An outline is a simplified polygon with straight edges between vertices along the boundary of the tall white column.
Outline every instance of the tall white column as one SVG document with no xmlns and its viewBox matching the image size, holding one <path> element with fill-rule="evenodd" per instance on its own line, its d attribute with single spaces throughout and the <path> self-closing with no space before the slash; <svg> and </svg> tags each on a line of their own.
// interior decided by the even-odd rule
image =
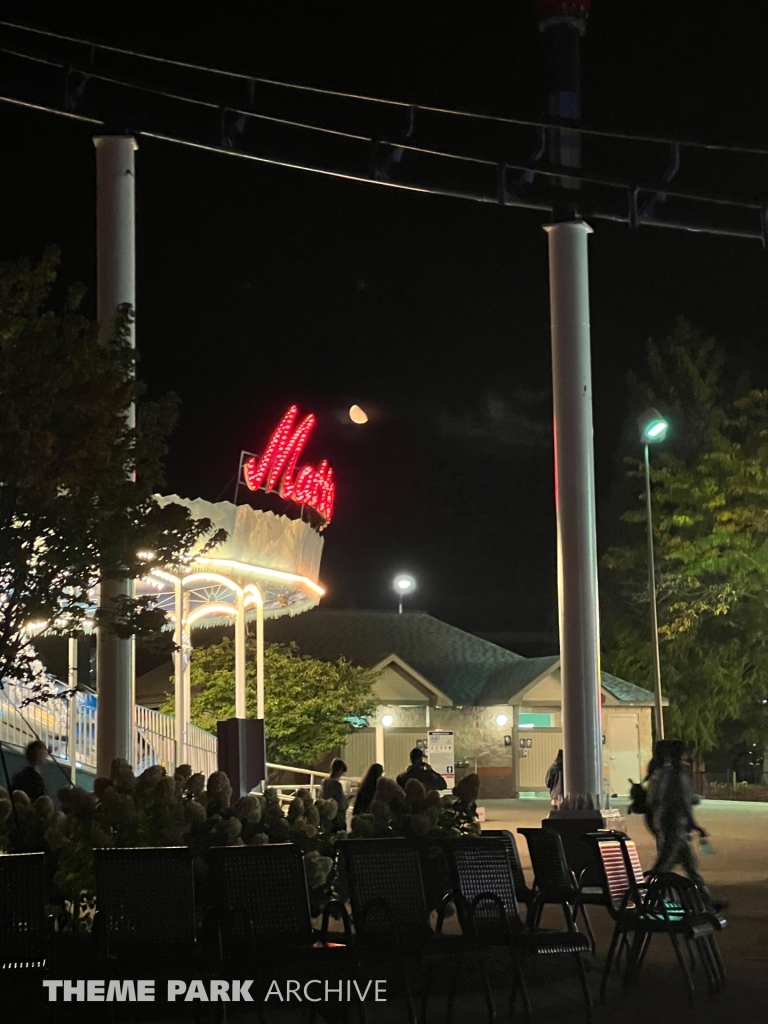
<svg viewBox="0 0 768 1024">
<path fill-rule="evenodd" d="M 184 683 L 184 646 L 183 600 L 181 580 L 177 580 L 174 585 L 174 612 L 175 616 L 174 641 L 177 649 L 174 655 L 174 694 L 176 761 L 177 767 L 184 762 L 184 726 L 186 721 Z"/>
<path fill-rule="evenodd" d="M 558 543 L 558 575 L 565 796 L 563 811 L 600 809 L 602 786 L 602 746 L 597 565 L 587 239 L 591 229 L 581 221 L 572 220 L 548 226 L 555 438 L 555 479 Z"/>
<path fill-rule="evenodd" d="M 381 764 L 386 770 L 385 757 L 385 748 L 384 727 L 381 723 L 377 723 L 375 727 L 375 749 L 376 763 Z"/>
<path fill-rule="evenodd" d="M 263 720 L 265 716 L 264 666 L 264 617 L 263 600 L 257 604 L 257 617 L 256 621 L 257 629 L 257 718 Z"/>
<path fill-rule="evenodd" d="M 111 334 L 118 306 L 126 304 L 135 309 L 135 231 L 134 154 L 138 144 L 131 136 L 102 136 L 95 138 L 97 174 L 97 312 L 101 336 L 107 339 Z M 132 640 L 119 640 L 106 629 L 100 629 L 97 638 L 97 775 L 108 775 L 112 759 L 118 757 L 132 760 L 134 724 L 134 665 Z M 132 596 L 133 589 L 131 580 L 103 581 L 100 590 L 100 605 L 106 609 L 121 595 Z M 135 411 L 132 406 L 128 415 L 129 426 L 135 426 Z"/>
<path fill-rule="evenodd" d="M 75 787 L 77 779 L 77 700 L 78 652 L 77 638 L 68 638 L 68 688 L 71 692 L 68 709 L 68 754 L 70 766 L 70 781 Z"/>
<path fill-rule="evenodd" d="M 246 647 L 245 594 L 240 590 L 237 594 L 237 610 L 235 626 L 235 717 L 239 719 L 246 719 Z"/>
</svg>

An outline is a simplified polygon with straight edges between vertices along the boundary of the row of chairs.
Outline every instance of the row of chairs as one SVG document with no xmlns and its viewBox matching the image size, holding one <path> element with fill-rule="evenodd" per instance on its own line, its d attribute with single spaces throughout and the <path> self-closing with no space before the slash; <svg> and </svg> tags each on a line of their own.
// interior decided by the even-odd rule
<svg viewBox="0 0 768 1024">
<path fill-rule="evenodd" d="M 534 933 L 538 929 L 544 907 L 548 904 L 561 904 L 570 929 L 581 914 L 589 939 L 591 951 L 595 952 L 595 941 L 586 905 L 603 907 L 614 921 L 614 931 L 601 980 L 600 993 L 604 1002 L 611 969 L 620 962 L 622 953 L 626 954 L 624 981 L 625 989 L 637 978 L 654 934 L 667 934 L 684 977 L 690 1002 L 695 996 L 693 973 L 698 958 L 706 974 L 710 995 L 722 990 L 727 976 L 715 937 L 726 925 L 725 920 L 709 910 L 700 891 L 689 879 L 671 873 L 648 878 L 643 870 L 635 843 L 623 832 L 603 830 L 583 836 L 596 855 L 591 873 L 587 867 L 577 876 L 570 870 L 560 835 L 555 830 L 522 828 L 517 831 L 526 837 L 534 873 L 533 887 L 527 886 L 514 838 L 510 833 L 495 833 L 505 842 L 518 899 L 527 905 L 527 922 Z M 680 939 L 688 946 L 690 970 L 681 949 Z M 585 879 L 599 881 L 598 885 L 584 886 Z"/>
<path fill-rule="evenodd" d="M 360 978 L 388 963 L 400 983 L 409 1021 L 416 1021 L 411 981 L 416 973 L 426 980 L 422 995 L 422 1019 L 426 1017 L 431 972 L 417 970 L 434 957 L 451 959 L 453 981 L 449 996 L 450 1015 L 462 966 L 469 963 L 479 975 L 490 1021 L 496 1018 L 485 958 L 493 947 L 504 947 L 510 952 L 510 1007 L 520 998 L 527 1020 L 532 1013 L 522 969 L 526 957 L 562 953 L 573 957 L 581 984 L 587 1018 L 591 1015 L 591 1000 L 582 958 L 594 941 L 577 930 L 576 919 L 583 906 L 578 881 L 568 870 L 558 834 L 547 830 L 522 830 L 526 834 L 536 879 L 528 887 L 512 833 L 485 832 L 481 839 L 458 838 L 444 846 L 451 881 L 435 929 L 431 924 L 418 853 L 406 840 L 353 840 L 338 844 L 349 889 L 351 914 L 340 904 L 326 906 L 320 930 L 313 929 L 301 850 L 290 843 L 260 847 L 226 847 L 210 850 L 205 914 L 196 904 L 191 856 L 187 848 L 104 849 L 96 852 L 97 910 L 93 931 L 99 963 L 119 973 L 166 969 L 178 977 L 200 977 L 213 952 L 222 977 L 241 969 L 259 985 L 282 973 L 305 970 L 309 977 Z M 699 893 L 677 875 L 646 885 L 635 849 L 623 834 L 602 832 L 591 837 L 603 866 L 602 902 L 616 922 L 601 989 L 603 997 L 612 962 L 626 954 L 625 982 L 631 982 L 641 967 L 652 935 L 665 930 L 672 939 L 692 996 L 692 979 L 676 942 L 679 935 L 698 950 L 713 989 L 720 988 L 725 976 L 714 939 L 715 920 L 705 912 Z M 46 913 L 44 854 L 19 854 L 0 858 L 0 964 L 44 970 L 48 961 L 50 933 Z M 543 931 L 540 926 L 542 908 L 550 902 L 562 906 L 565 931 Z M 443 930 L 444 911 L 451 901 L 456 907 L 462 935 L 446 935 Z M 337 915 L 341 931 L 330 931 L 331 914 Z"/>
</svg>

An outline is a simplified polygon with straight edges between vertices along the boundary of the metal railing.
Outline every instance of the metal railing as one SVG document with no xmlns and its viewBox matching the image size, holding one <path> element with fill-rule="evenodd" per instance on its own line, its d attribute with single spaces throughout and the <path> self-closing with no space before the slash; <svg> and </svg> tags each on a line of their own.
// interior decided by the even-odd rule
<svg viewBox="0 0 768 1024">
<path fill-rule="evenodd" d="M 27 744 L 36 739 L 40 739 L 56 759 L 66 763 L 70 761 L 70 707 L 68 699 L 54 698 L 42 704 L 22 704 L 26 700 L 36 696 L 31 688 L 7 683 L 0 693 L 0 741 L 23 749 Z M 96 704 L 90 695 L 78 693 L 75 723 L 76 755 L 78 767 L 96 769 Z"/>
<path fill-rule="evenodd" d="M 36 697 L 32 688 L 8 682 L 0 693 L 0 741 L 22 750 L 31 740 L 40 739 L 58 761 L 68 764 L 72 753 L 70 741 L 70 699 L 60 696 L 39 704 L 24 705 L 24 701 Z M 172 774 L 177 766 L 174 718 L 136 704 L 133 766 L 136 774 L 156 764 L 162 765 Z M 77 767 L 95 772 L 96 767 L 96 726 L 97 698 L 91 694 L 78 693 L 75 723 L 75 754 Z M 215 736 L 189 724 L 184 760 L 196 771 L 208 775 L 217 770 L 217 740 Z"/>
<path fill-rule="evenodd" d="M 30 688 L 15 684 L 7 684 L 0 694 L 0 741 L 22 750 L 31 740 L 40 739 L 56 759 L 66 764 L 70 761 L 70 700 L 59 696 L 42 704 L 23 704 L 24 700 L 34 698 L 35 694 Z M 175 737 L 175 719 L 160 712 L 135 704 L 135 727 L 133 767 L 137 775 L 152 765 L 163 765 L 170 774 L 174 772 L 178 764 Z M 97 699 L 94 695 L 78 693 L 75 732 L 75 753 L 77 766 L 94 772 L 96 768 L 96 721 Z M 187 728 L 184 762 L 190 764 L 194 772 L 201 772 L 207 777 L 218 769 L 218 745 L 216 736 L 191 724 Z M 271 772 L 287 772 L 306 777 L 306 781 L 268 783 L 281 799 L 291 799 L 299 789 L 309 790 L 313 797 L 318 796 L 330 773 L 268 762 L 267 769 Z M 353 792 L 361 780 L 357 777 L 345 777 L 341 780 L 345 790 Z"/>
<path fill-rule="evenodd" d="M 288 772 L 308 776 L 308 782 L 299 784 L 287 783 L 268 783 L 268 788 L 275 790 L 281 799 L 293 797 L 299 789 L 308 790 L 313 798 L 317 798 L 322 788 L 322 780 L 330 778 L 330 773 L 271 763 L 267 763 L 267 770 L 272 771 Z M 341 780 L 344 790 L 354 791 L 361 781 L 359 777 L 344 776 Z"/>
</svg>

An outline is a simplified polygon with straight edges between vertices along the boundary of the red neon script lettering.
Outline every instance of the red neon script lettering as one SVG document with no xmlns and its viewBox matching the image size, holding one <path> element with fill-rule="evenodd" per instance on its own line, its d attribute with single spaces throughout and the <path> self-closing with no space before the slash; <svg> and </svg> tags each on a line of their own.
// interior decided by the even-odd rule
<svg viewBox="0 0 768 1024">
<path fill-rule="evenodd" d="M 249 459 L 243 466 L 245 482 L 250 490 L 256 491 L 262 488 L 268 492 L 276 490 L 282 497 L 313 508 L 329 523 L 332 517 L 335 492 L 335 484 L 332 470 L 327 461 L 323 460 L 317 469 L 306 464 L 296 473 L 297 463 L 316 421 L 314 415 L 309 414 L 296 426 L 298 408 L 292 405 L 277 426 L 261 456 Z"/>
</svg>

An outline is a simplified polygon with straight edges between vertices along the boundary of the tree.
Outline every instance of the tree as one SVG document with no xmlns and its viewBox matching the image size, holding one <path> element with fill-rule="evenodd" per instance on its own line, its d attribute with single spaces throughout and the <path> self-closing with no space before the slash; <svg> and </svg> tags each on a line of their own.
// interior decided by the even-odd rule
<svg viewBox="0 0 768 1024">
<path fill-rule="evenodd" d="M 176 396 L 138 406 L 138 428 L 129 429 L 125 413 L 144 393 L 134 374 L 135 354 L 129 339 L 131 309 L 120 309 L 109 341 L 100 340 L 98 326 L 78 312 L 84 290 L 71 287 L 60 308 L 51 308 L 51 293 L 56 281 L 59 253 L 50 247 L 36 266 L 25 260 L 0 265 L 0 687 L 7 678 L 30 683 L 43 697 L 50 696 L 34 673 L 35 654 L 29 643 L 29 625 L 64 634 L 76 632 L 87 615 L 93 586 L 103 580 L 137 577 L 146 570 L 147 559 L 138 552 L 152 552 L 161 565 L 183 559 L 193 545 L 204 539 L 216 542 L 209 520 L 193 520 L 187 508 L 177 505 L 161 507 L 152 496 L 161 481 L 166 438 L 176 418 Z M 164 615 L 142 600 L 99 611 L 120 636 L 155 630 L 164 622 Z"/>
<path fill-rule="evenodd" d="M 746 379 L 728 374 L 723 350 L 681 318 L 669 336 L 658 344 L 649 340 L 647 375 L 629 377 L 632 415 L 622 446 L 624 479 L 614 500 L 624 506 L 621 533 L 603 559 L 603 617 L 606 666 L 650 687 L 652 678 L 649 628 L 643 475 L 634 417 L 650 405 L 658 408 L 671 423 L 669 437 L 652 455 L 654 529 L 663 687 L 671 705 L 667 713 L 670 730 L 707 752 L 717 745 L 723 724 L 746 714 L 763 698 L 761 681 L 768 664 L 768 392 L 751 389 Z"/>
<path fill-rule="evenodd" d="M 348 719 L 369 716 L 375 708 L 372 687 L 376 677 L 372 671 L 352 665 L 343 658 L 333 664 L 301 655 L 295 645 L 266 644 L 264 648 L 265 712 L 268 757 L 271 762 L 312 766 L 325 754 L 344 743 L 353 726 Z M 234 673 L 235 665 L 235 647 L 230 639 L 224 638 L 221 642 L 206 648 L 194 649 L 192 654 L 191 681 L 194 694 L 191 704 L 191 720 L 201 728 L 215 732 L 216 722 L 235 717 Z M 247 690 L 246 705 L 248 717 L 255 717 L 257 712 L 256 639 L 251 635 L 247 636 L 246 682 Z M 173 699 L 162 710 L 173 714 Z"/>
</svg>

